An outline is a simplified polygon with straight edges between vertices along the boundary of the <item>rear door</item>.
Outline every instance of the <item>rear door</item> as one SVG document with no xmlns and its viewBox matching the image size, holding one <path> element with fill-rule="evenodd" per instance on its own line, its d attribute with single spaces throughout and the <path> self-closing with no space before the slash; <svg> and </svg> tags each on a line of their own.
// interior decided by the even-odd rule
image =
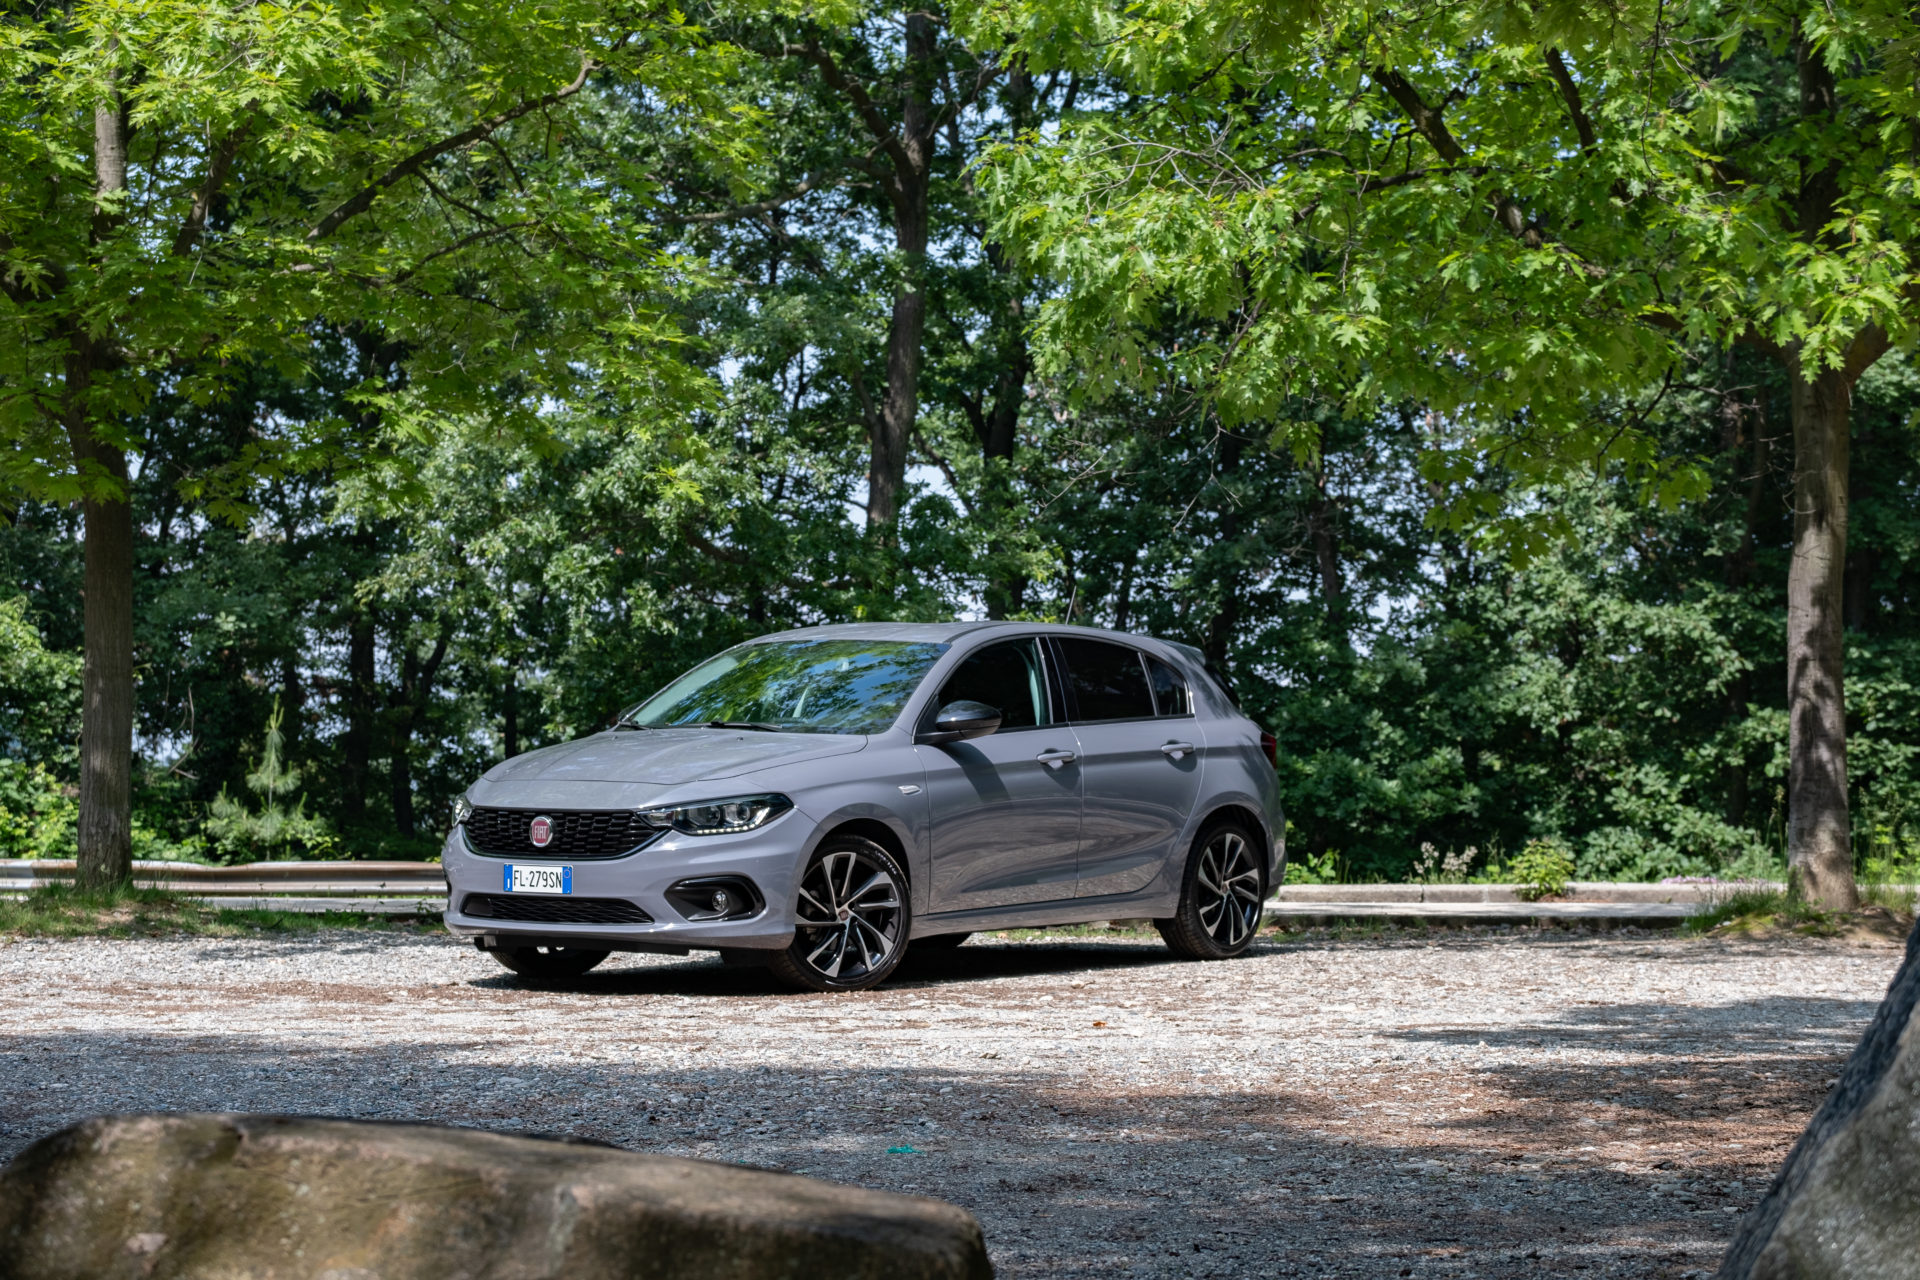
<svg viewBox="0 0 1920 1280">
<path fill-rule="evenodd" d="M 932 708 L 961 700 L 980 701 L 1001 711 L 1002 727 L 994 734 L 968 741 L 915 747 L 924 764 L 932 827 L 931 912 L 943 912 L 1074 898 L 1082 806 L 1078 740 L 1058 710 L 1048 681 L 1045 650 L 1036 637 L 987 644 L 967 657 L 944 684 Z"/>
<path fill-rule="evenodd" d="M 1101 640 L 1055 636 L 1049 641 L 1059 660 L 1073 726 L 1080 744 L 1084 799 L 1076 894 L 1084 898 L 1136 892 L 1151 883 L 1170 859 L 1185 855 L 1178 843 L 1199 796 L 1204 742 L 1185 678 L 1171 666 L 1132 647 Z"/>
</svg>

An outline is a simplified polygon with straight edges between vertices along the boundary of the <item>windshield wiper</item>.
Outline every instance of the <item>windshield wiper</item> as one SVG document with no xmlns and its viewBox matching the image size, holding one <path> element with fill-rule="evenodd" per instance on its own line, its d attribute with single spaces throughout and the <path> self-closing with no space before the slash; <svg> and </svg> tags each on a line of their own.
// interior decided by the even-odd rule
<svg viewBox="0 0 1920 1280">
<path fill-rule="evenodd" d="M 727 729 L 744 729 L 768 732 L 782 732 L 781 726 L 774 723 L 746 721 L 711 721 L 706 723 L 705 727 Z"/>
<path fill-rule="evenodd" d="M 645 731 L 650 730 L 653 726 L 645 725 L 627 717 L 623 717 L 615 722 L 611 727 L 614 730 L 628 730 Z"/>
</svg>

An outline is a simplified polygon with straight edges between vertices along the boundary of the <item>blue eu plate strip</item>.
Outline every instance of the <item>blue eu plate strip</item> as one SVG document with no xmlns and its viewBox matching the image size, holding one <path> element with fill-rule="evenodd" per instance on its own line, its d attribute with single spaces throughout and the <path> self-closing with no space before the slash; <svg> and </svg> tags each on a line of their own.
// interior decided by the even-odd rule
<svg viewBox="0 0 1920 1280">
<path fill-rule="evenodd" d="M 507 864 L 503 866 L 503 892 L 511 892 L 513 888 L 513 868 L 511 864 Z"/>
<path fill-rule="evenodd" d="M 563 881 L 562 894 L 571 894 L 571 867 L 562 867 L 563 875 Z"/>
</svg>

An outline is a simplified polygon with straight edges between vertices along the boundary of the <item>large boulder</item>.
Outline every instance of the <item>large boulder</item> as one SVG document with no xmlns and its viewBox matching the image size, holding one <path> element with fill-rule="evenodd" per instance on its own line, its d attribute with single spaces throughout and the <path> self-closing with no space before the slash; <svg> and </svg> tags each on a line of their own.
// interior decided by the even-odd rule
<svg viewBox="0 0 1920 1280">
<path fill-rule="evenodd" d="M 946 1203 L 740 1167 L 571 1143 L 458 1129 L 279 1116 L 167 1114 L 106 1117 L 83 1122 L 32 1144 L 0 1174 L 0 1276 L 15 1280 L 193 1277 L 199 1280 L 605 1280 L 651 1277 L 698 1280 L 823 1277 L 973 1280 L 992 1276 L 979 1224 L 969 1213 Z"/>
<path fill-rule="evenodd" d="M 1920 922 L 1908 937 L 1905 960 L 1874 1020 L 1847 1063 L 1834 1090 L 1799 1139 L 1764 1200 L 1745 1219 L 1721 1266 L 1721 1280 L 1909 1280 L 1920 1273 L 1920 1017 Z"/>
</svg>

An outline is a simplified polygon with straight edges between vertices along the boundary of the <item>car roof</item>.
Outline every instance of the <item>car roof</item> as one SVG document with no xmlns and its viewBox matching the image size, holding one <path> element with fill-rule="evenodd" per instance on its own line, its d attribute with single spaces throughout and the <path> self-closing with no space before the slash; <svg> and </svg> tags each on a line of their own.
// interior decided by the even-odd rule
<svg viewBox="0 0 1920 1280">
<path fill-rule="evenodd" d="M 999 633 L 1023 635 L 1047 634 L 1109 639 L 1129 643 L 1147 642 L 1183 650 L 1189 647 L 1151 637 L 1079 625 L 1014 621 L 975 621 L 947 623 L 915 623 L 893 622 L 829 624 L 787 630 L 755 638 L 761 640 L 832 638 L 890 640 L 930 643 L 951 643 L 965 636 Z"/>
</svg>

